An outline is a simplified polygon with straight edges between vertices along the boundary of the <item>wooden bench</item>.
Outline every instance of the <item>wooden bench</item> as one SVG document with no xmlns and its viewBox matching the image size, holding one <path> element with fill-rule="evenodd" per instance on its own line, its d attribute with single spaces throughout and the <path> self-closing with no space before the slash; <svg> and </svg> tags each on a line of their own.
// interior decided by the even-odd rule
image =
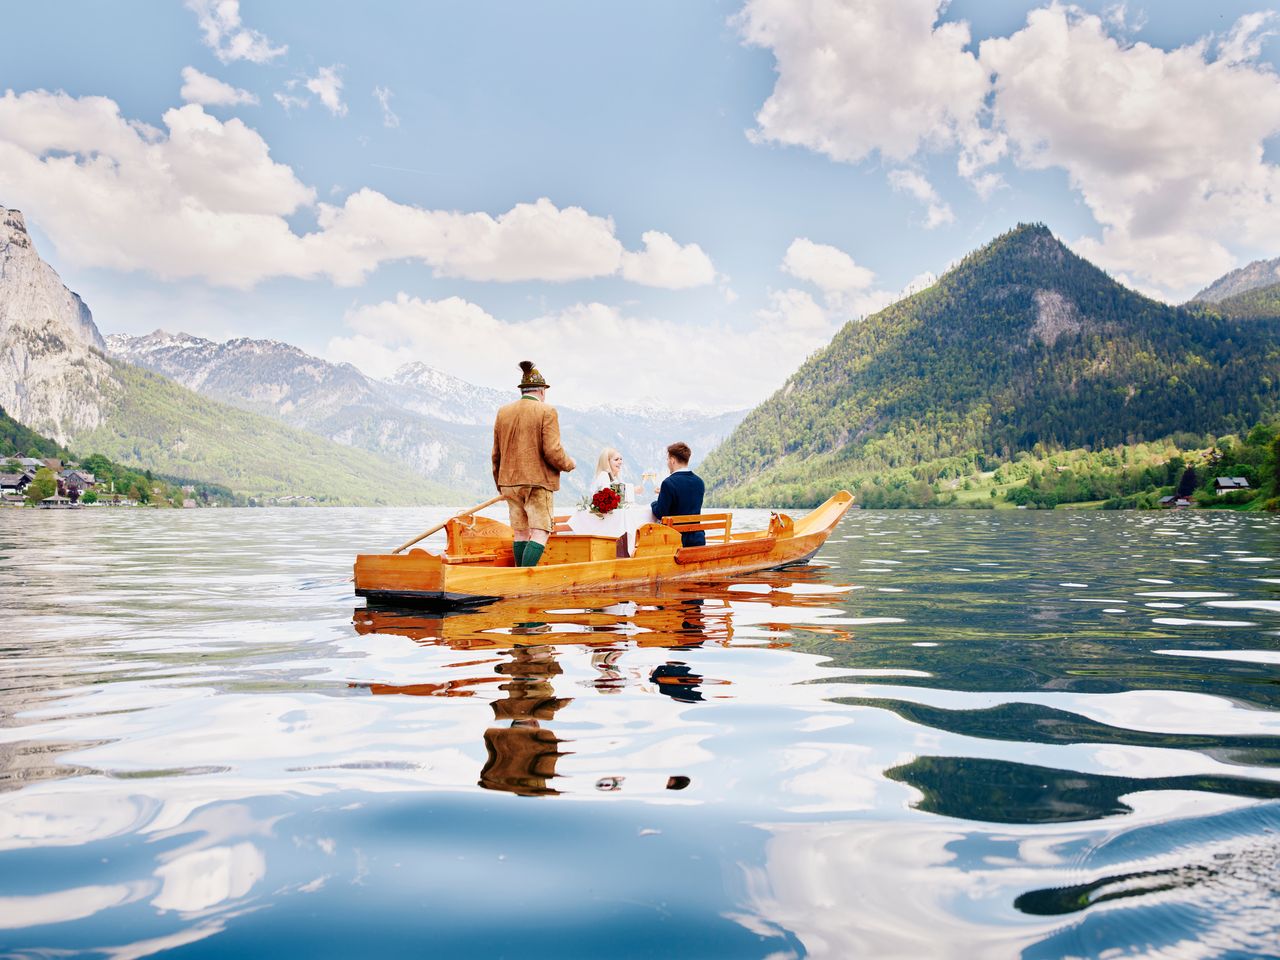
<svg viewBox="0 0 1280 960">
<path fill-rule="evenodd" d="M 708 539 L 717 534 L 722 542 L 727 543 L 731 540 L 732 515 L 728 513 L 706 513 L 695 515 L 681 515 L 669 516 L 662 519 L 662 524 L 669 526 L 681 533 L 689 533 L 697 531 L 705 531 L 709 534 Z"/>
</svg>

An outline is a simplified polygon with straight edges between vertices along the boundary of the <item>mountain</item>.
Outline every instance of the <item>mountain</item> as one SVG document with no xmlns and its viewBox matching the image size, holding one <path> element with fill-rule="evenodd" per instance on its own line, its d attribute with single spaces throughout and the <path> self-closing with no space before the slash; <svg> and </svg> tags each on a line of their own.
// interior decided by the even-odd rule
<svg viewBox="0 0 1280 960">
<path fill-rule="evenodd" d="M 10 457 L 61 458 L 68 457 L 68 451 L 54 440 L 36 433 L 9 416 L 4 409 L 0 407 L 0 461 Z"/>
<path fill-rule="evenodd" d="M 83 300 L 63 285 L 54 270 L 37 255 L 21 212 L 0 206 L 0 406 L 19 422 L 34 427 L 64 444 L 75 431 L 97 428 L 103 422 L 102 402 L 118 391 L 108 362 L 103 355 L 104 343 Z"/>
<path fill-rule="evenodd" d="M 422 476 L 476 495 L 488 492 L 492 485 L 490 459 L 493 420 L 497 408 L 515 398 L 515 393 L 475 385 L 418 362 L 404 365 L 387 381 L 369 378 L 352 365 L 330 363 L 280 341 L 239 339 L 218 343 L 193 336 L 160 331 L 141 337 L 114 335 L 106 339 L 112 356 L 160 373 L 213 399 L 272 416 L 345 445 L 365 449 L 402 463 Z M 628 475 L 638 480 L 641 471 L 665 465 L 665 446 L 677 438 L 690 444 L 700 458 L 727 436 L 746 412 L 707 415 L 658 410 L 641 412 L 607 407 L 585 411 L 560 406 L 563 443 L 582 467 L 564 479 L 568 491 L 581 493 L 593 477 L 596 458 L 605 445 L 618 448 L 629 463 Z"/>
<path fill-rule="evenodd" d="M 393 395 L 397 404 L 424 416 L 447 422 L 492 427 L 495 412 L 498 407 L 510 401 L 512 394 L 472 384 L 432 368 L 421 362 L 411 362 L 399 368 L 389 381 L 395 388 Z"/>
<path fill-rule="evenodd" d="M 930 483 L 992 467 L 1025 451 L 1103 447 L 1180 434 L 1227 433 L 1250 426 L 1280 407 L 1280 323 L 1264 320 L 1239 321 L 1204 310 L 1168 307 L 1126 288 L 1066 248 L 1043 225 L 1022 225 L 968 256 L 933 285 L 862 321 L 845 325 L 828 347 L 811 357 L 776 394 L 752 412 L 703 466 L 712 502 L 745 505 L 803 504 L 821 500 L 837 487 L 893 483 Z"/>
<path fill-rule="evenodd" d="M 0 405 L 18 422 L 81 454 L 101 453 L 124 464 L 223 485 L 248 496 L 306 495 L 342 503 L 451 503 L 460 499 L 455 488 L 427 482 L 402 466 L 283 425 L 277 420 L 217 403 L 163 377 L 105 355 L 105 343 L 86 304 L 63 285 L 56 272 L 38 256 L 20 212 L 0 207 Z"/>
<path fill-rule="evenodd" d="M 1239 318 L 1280 318 L 1280 281 L 1267 286 L 1255 287 L 1228 297 L 1211 304 L 1209 309 L 1223 316 Z"/>
<path fill-rule="evenodd" d="M 1190 302 L 1214 304 L 1258 288 L 1267 287 L 1280 283 L 1280 258 L 1256 261 L 1226 274 L 1195 295 Z"/>
</svg>

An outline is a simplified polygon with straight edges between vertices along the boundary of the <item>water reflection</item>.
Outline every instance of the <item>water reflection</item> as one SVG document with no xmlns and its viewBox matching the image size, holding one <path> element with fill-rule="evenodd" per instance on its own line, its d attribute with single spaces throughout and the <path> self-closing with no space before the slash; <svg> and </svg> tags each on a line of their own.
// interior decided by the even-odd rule
<svg viewBox="0 0 1280 960">
<path fill-rule="evenodd" d="M 848 516 L 813 566 L 722 583 L 503 603 L 451 616 L 356 606 L 346 578 L 357 545 L 403 540 L 403 513 L 311 512 L 34 519 L 42 532 L 0 517 L 0 600 L 10 633 L 0 651 L 0 942 L 13 954 L 143 956 L 201 942 L 205 951 L 350 956 L 369 950 L 361 931 L 376 928 L 384 955 L 419 953 L 425 937 L 438 952 L 490 956 L 528 952 L 528 931 L 554 924 L 559 955 L 590 956 L 627 956 L 1090 956 L 1111 948 L 1146 955 L 1259 955 L 1277 936 L 1274 907 L 1280 780 L 1280 536 L 1274 520 L 1247 516 L 865 514 Z M 96 576 L 68 582 L 68 549 Z M 495 909 L 493 891 L 519 890 Z"/>
<path fill-rule="evenodd" d="M 626 652 L 633 647 L 688 651 L 710 644 L 729 646 L 734 640 L 734 616 L 741 606 L 741 590 L 703 586 L 692 597 L 678 589 L 644 594 L 581 596 L 572 608 L 553 607 L 544 601 L 517 600 L 495 604 L 483 609 L 431 614 L 394 608 L 358 607 L 352 620 L 358 634 L 389 634 L 461 651 L 492 650 L 501 656 L 452 664 L 452 669 L 480 670 L 476 675 L 402 684 L 373 682 L 356 684 L 376 695 L 468 697 L 495 696 L 488 702 L 497 725 L 483 731 L 485 758 L 478 781 L 479 787 L 527 796 L 555 796 L 563 792 L 554 781 L 565 779 L 556 766 L 561 758 L 573 754 L 572 740 L 557 736 L 550 724 L 575 698 L 558 696 L 553 682 L 565 674 L 559 659 L 575 646 L 586 647 L 596 676 L 589 682 L 592 693 L 614 696 L 638 682 L 629 669 Z M 643 669 L 644 687 L 683 705 L 732 696 L 721 689 L 732 683 L 696 672 L 686 661 L 672 658 Z M 610 772 L 595 779 L 595 791 L 617 793 L 654 777 Z M 816 570 L 804 567 L 749 582 L 757 587 L 813 582 Z M 820 616 L 831 611 L 810 595 L 783 593 L 780 605 L 814 610 Z M 672 771 L 663 778 L 665 790 L 684 790 L 692 781 L 687 774 Z M 823 636 L 849 638 L 848 631 L 827 624 Z"/>
</svg>

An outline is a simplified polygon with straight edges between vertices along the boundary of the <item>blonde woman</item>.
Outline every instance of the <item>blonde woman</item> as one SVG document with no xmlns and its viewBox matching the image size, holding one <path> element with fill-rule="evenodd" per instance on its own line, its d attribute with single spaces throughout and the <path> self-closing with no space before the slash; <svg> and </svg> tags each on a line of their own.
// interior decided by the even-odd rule
<svg viewBox="0 0 1280 960">
<path fill-rule="evenodd" d="M 620 482 L 621 474 L 624 463 L 623 455 L 614 448 L 606 447 L 601 453 L 597 462 L 597 472 L 588 492 L 591 493 Z M 634 499 L 631 486 L 624 484 L 624 501 L 630 501 Z M 644 491 L 642 483 L 634 488 L 635 494 L 642 494 Z"/>
<path fill-rule="evenodd" d="M 635 503 L 635 493 L 644 493 L 643 485 L 635 486 L 623 482 L 622 504 L 606 516 L 598 516 L 584 506 L 569 518 L 569 527 L 574 533 L 616 537 L 619 541 L 619 556 L 628 556 L 633 552 L 635 532 L 640 525 L 653 521 L 652 513 L 646 508 L 638 509 Z M 601 453 L 597 462 L 597 472 L 587 491 L 587 498 L 604 488 L 620 482 L 624 463 L 621 453 L 613 448 L 605 448 Z"/>
</svg>

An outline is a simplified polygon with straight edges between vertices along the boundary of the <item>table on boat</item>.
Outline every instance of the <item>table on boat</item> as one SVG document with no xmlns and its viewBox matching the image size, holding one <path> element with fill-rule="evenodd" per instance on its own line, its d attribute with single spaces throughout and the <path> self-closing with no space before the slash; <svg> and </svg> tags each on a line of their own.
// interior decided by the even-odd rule
<svg viewBox="0 0 1280 960">
<path fill-rule="evenodd" d="M 588 510 L 577 510 L 569 519 L 568 524 L 573 533 L 597 536 L 620 537 L 625 535 L 627 539 L 626 549 L 629 556 L 634 554 L 636 531 L 644 524 L 657 522 L 648 504 L 631 503 L 619 507 L 602 517 L 594 514 Z"/>
</svg>

